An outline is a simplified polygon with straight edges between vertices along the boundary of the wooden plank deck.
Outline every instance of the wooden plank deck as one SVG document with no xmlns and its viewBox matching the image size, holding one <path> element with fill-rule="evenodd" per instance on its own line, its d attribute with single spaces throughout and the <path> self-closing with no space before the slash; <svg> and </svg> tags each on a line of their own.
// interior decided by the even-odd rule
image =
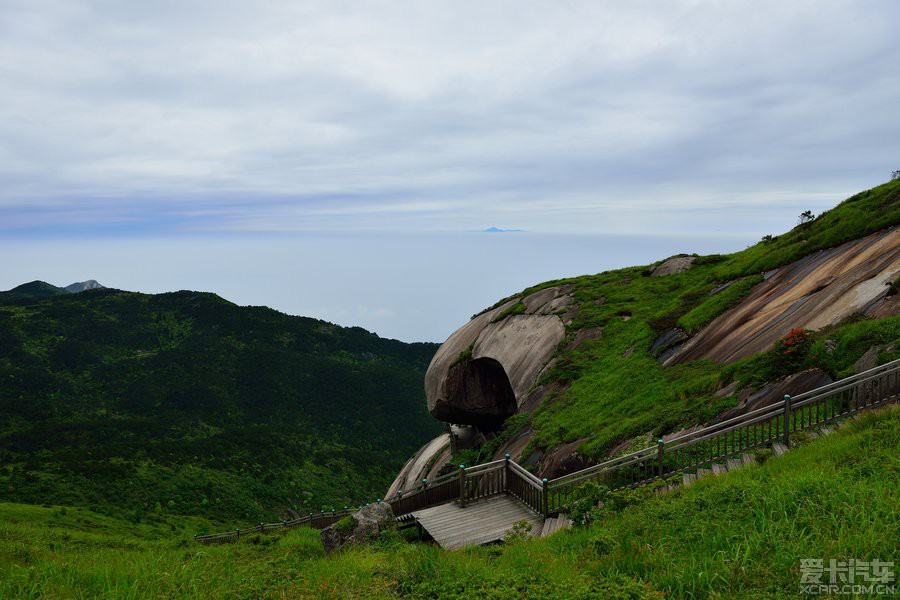
<svg viewBox="0 0 900 600">
<path fill-rule="evenodd" d="M 473 503 L 462 508 L 455 502 L 433 507 L 412 513 L 419 523 L 434 539 L 438 544 L 447 549 L 456 549 L 471 545 L 479 545 L 502 540 L 517 521 L 526 521 L 539 531 L 545 520 L 516 499 L 505 495 L 500 495 Z"/>
</svg>

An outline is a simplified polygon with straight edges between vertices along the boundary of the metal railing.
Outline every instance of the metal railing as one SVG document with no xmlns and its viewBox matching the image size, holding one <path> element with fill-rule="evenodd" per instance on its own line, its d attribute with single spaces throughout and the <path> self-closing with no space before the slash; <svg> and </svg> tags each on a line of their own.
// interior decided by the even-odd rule
<svg viewBox="0 0 900 600">
<path fill-rule="evenodd" d="M 461 465 L 456 473 L 450 473 L 430 481 L 425 479 L 412 490 L 399 490 L 394 498 L 386 499 L 396 517 L 450 502 L 457 502 L 462 506 L 502 494 L 512 495 L 537 513 L 547 516 L 564 511 L 575 498 L 577 488 L 588 481 L 598 481 L 614 490 L 646 484 L 654 480 L 707 467 L 740 456 L 750 450 L 776 444 L 791 445 L 791 434 L 818 427 L 864 410 L 891 402 L 900 395 L 900 359 L 867 371 L 771 404 L 679 436 L 551 480 L 540 479 L 510 459 L 509 454 L 503 459 L 468 467 Z M 247 534 L 303 525 L 323 528 L 356 511 L 346 508 L 339 511 L 324 512 L 281 523 L 261 524 L 249 529 L 199 536 L 195 540 L 208 543 L 236 539 Z"/>
<path fill-rule="evenodd" d="M 547 488 L 548 513 L 558 512 L 566 508 L 573 499 L 576 487 L 588 481 L 597 480 L 613 490 L 645 484 L 653 480 L 712 466 L 755 449 L 776 444 L 790 447 L 792 434 L 819 427 L 864 410 L 894 401 L 900 393 L 900 359 L 793 397 L 787 395 L 782 399 L 768 405 L 665 441 L 660 439 L 656 446 L 642 449 L 549 481 Z"/>
</svg>

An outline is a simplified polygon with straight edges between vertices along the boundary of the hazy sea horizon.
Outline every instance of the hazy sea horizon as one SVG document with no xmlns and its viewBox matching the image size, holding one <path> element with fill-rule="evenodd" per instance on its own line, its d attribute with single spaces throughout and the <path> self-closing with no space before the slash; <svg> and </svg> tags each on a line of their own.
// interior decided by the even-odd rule
<svg viewBox="0 0 900 600">
<path fill-rule="evenodd" d="M 292 315 L 315 317 L 346 326 L 361 326 L 381 336 L 403 340 L 440 342 L 477 312 L 508 295 L 544 281 L 651 263 L 678 253 L 725 253 L 741 250 L 759 238 L 752 233 L 663 235 L 618 234 L 570 235 L 517 232 L 502 233 L 466 232 L 458 233 L 358 233 L 275 235 L 227 235 L 37 240 L 0 240 L 0 252 L 11 259 L 0 271 L 0 287 L 5 290 L 37 278 L 59 286 L 94 278 L 105 286 L 152 294 L 185 289 L 212 292 L 240 305 L 264 305 Z"/>
</svg>

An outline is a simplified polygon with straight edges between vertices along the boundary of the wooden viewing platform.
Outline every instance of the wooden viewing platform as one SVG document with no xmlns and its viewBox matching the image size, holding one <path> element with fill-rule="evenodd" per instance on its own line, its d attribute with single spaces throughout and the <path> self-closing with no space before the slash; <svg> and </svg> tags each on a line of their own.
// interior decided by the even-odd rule
<svg viewBox="0 0 900 600">
<path fill-rule="evenodd" d="M 414 512 L 412 515 L 423 529 L 442 547 L 448 549 L 456 549 L 472 545 L 479 545 L 501 541 L 517 522 L 526 521 L 532 526 L 533 535 L 539 535 L 544 525 L 544 518 L 513 497 L 505 495 L 499 495 L 462 507 L 456 502 L 448 503 Z"/>
</svg>

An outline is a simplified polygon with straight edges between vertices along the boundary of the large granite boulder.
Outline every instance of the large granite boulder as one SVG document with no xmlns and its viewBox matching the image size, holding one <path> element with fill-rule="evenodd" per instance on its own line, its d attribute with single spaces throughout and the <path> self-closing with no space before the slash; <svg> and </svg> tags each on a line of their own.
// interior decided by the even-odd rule
<svg viewBox="0 0 900 600">
<path fill-rule="evenodd" d="M 495 428 L 520 407 L 548 364 L 565 335 L 565 324 L 574 317 L 576 308 L 567 286 L 557 286 L 540 290 L 525 297 L 514 298 L 495 308 L 481 313 L 451 335 L 436 353 L 426 374 L 425 385 L 429 412 L 438 419 L 453 423 L 474 425 L 488 429 Z"/>
<path fill-rule="evenodd" d="M 322 530 L 319 535 L 327 554 L 338 550 L 348 544 L 363 544 L 376 540 L 382 532 L 396 527 L 396 521 L 390 505 L 381 501 L 364 507 L 355 513 Z"/>
</svg>

